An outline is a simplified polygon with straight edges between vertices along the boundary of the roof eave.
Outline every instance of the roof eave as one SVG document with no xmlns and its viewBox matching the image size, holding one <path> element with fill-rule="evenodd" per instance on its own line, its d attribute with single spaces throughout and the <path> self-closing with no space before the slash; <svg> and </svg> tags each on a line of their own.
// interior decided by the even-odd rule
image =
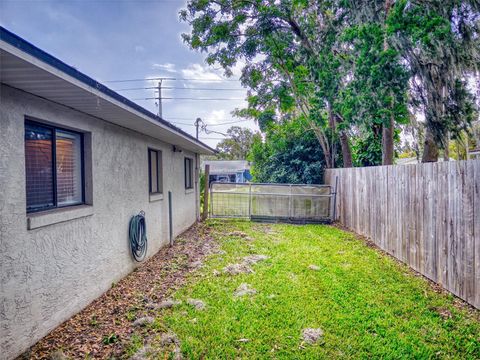
<svg viewBox="0 0 480 360">
<path fill-rule="evenodd" d="M 25 40 L 0 26 L 0 49 L 20 58 L 25 61 L 48 72 L 77 87 L 108 102 L 117 107 L 129 112 L 139 118 L 161 128 L 161 129 L 187 141 L 195 152 L 210 155 L 217 153 L 214 149 L 184 131 L 158 116 L 114 91 L 97 81 L 82 73 L 76 69 L 33 45 Z M 156 137 L 151 132 L 146 135 Z M 139 131 L 137 126 L 136 131 Z"/>
</svg>

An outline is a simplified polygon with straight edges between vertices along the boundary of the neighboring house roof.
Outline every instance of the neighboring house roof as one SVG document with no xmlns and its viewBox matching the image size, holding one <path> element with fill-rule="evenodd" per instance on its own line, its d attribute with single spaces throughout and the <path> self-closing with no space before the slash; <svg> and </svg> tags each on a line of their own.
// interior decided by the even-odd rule
<svg viewBox="0 0 480 360">
<path fill-rule="evenodd" d="M 210 174 L 231 174 L 241 172 L 250 169 L 250 165 L 248 161 L 244 160 L 207 160 L 203 163 L 210 165 Z"/>
<path fill-rule="evenodd" d="M 0 26 L 0 83 L 16 88 L 87 114 L 159 139 L 184 149 L 204 154 L 212 154 L 216 151 L 189 134 L 102 84 L 35 46 L 13 33 Z"/>
<path fill-rule="evenodd" d="M 468 159 L 475 159 L 479 157 L 480 155 L 480 148 L 476 149 L 474 149 L 469 151 L 468 155 Z"/>
</svg>

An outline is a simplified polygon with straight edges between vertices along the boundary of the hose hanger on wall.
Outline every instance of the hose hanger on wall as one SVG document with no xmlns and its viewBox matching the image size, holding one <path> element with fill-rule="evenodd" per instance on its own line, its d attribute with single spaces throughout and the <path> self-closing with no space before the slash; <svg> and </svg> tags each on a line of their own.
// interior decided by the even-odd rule
<svg viewBox="0 0 480 360">
<path fill-rule="evenodd" d="M 147 244 L 146 227 L 145 214 L 143 210 L 139 214 L 132 217 L 129 224 L 129 237 L 132 255 L 137 262 L 143 261 L 146 255 L 147 251 Z"/>
</svg>

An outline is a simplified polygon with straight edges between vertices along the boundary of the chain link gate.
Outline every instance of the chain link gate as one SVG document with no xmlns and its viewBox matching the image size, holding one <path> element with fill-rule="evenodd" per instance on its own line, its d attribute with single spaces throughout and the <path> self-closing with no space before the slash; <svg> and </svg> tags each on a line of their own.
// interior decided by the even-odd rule
<svg viewBox="0 0 480 360">
<path fill-rule="evenodd" d="M 211 182 L 210 187 L 210 216 L 214 218 L 246 218 L 254 221 L 277 222 L 310 223 L 329 223 L 334 219 L 335 203 L 335 193 L 329 185 L 289 184 L 238 183 Z"/>
</svg>

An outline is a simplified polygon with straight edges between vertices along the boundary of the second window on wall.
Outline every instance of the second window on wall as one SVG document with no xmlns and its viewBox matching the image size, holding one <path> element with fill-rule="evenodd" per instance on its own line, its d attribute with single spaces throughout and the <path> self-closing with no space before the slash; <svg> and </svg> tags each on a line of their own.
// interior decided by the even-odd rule
<svg viewBox="0 0 480 360">
<path fill-rule="evenodd" d="M 193 187 L 193 161 L 191 158 L 187 158 L 186 156 L 184 164 L 185 170 L 185 188 L 188 189 L 192 189 Z"/>
<path fill-rule="evenodd" d="M 148 150 L 149 172 L 149 193 L 153 194 L 163 193 L 163 187 L 162 180 L 163 176 L 162 169 L 162 152 L 158 150 L 150 149 Z"/>
</svg>

